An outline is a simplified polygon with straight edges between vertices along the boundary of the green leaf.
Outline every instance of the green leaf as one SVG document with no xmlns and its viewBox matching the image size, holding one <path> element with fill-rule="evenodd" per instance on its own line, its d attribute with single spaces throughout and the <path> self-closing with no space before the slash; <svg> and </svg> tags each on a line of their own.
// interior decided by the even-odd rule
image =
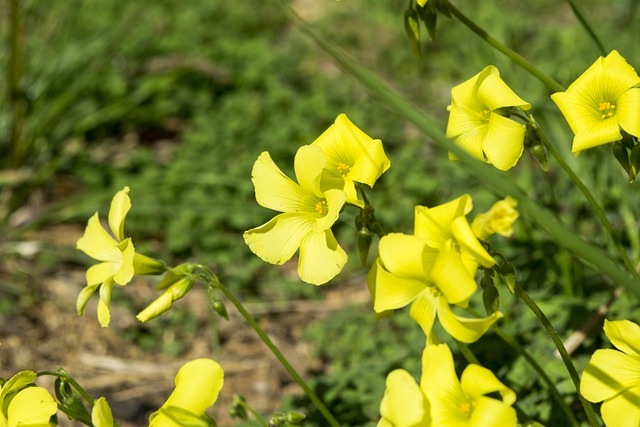
<svg viewBox="0 0 640 427">
<path fill-rule="evenodd" d="M 405 30 L 409 38 L 413 52 L 417 58 L 421 58 L 420 31 L 420 26 L 417 12 L 413 7 L 413 2 L 411 2 L 408 9 L 405 11 L 404 18 L 404 22 Z"/>
</svg>

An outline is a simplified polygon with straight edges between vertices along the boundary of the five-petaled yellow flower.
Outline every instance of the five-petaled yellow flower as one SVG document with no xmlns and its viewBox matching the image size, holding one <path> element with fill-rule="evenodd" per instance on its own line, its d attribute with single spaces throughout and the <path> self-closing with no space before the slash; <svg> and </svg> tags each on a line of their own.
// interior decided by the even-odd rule
<svg viewBox="0 0 640 427">
<path fill-rule="evenodd" d="M 215 421 L 205 414 L 206 410 L 215 403 L 223 386 L 224 374 L 222 367 L 216 362 L 210 359 L 202 358 L 187 362 L 179 370 L 175 378 L 175 389 L 161 408 L 149 416 L 149 427 L 209 426 L 216 426 Z"/>
<path fill-rule="evenodd" d="M 565 117 L 575 135 L 572 148 L 574 152 L 617 141 L 622 139 L 621 129 L 632 135 L 640 138 L 640 78 L 634 68 L 615 50 L 605 57 L 601 57 L 593 64 L 564 92 L 554 93 L 551 97 Z"/>
<path fill-rule="evenodd" d="M 414 236 L 392 232 L 381 239 L 379 245 L 379 255 L 367 278 L 374 301 L 374 310 L 379 313 L 400 308 L 412 302 L 410 314 L 421 326 L 426 335 L 430 335 L 436 316 L 450 336 L 462 342 L 475 342 L 503 314 L 496 312 L 486 318 L 478 319 L 460 317 L 453 313 L 449 305 L 454 304 L 464 308 L 477 289 L 475 274 L 479 265 L 489 268 L 496 263 L 475 237 L 465 216 L 472 209 L 472 201 L 468 194 L 450 202 L 431 208 L 416 206 Z"/>
<path fill-rule="evenodd" d="M 322 178 L 322 187 L 335 188 L 342 188 L 347 196 L 346 202 L 364 208 L 364 202 L 358 199 L 355 183 L 363 183 L 372 187 L 377 179 L 390 167 L 390 162 L 385 153 L 380 140 L 374 140 L 352 123 L 345 114 L 340 114 L 328 129 L 311 144 L 321 147 L 326 157 L 326 163 Z"/>
<path fill-rule="evenodd" d="M 506 198 L 495 203 L 489 211 L 477 215 L 474 219 L 471 225 L 474 235 L 481 240 L 486 241 L 494 234 L 498 234 L 504 237 L 510 237 L 513 233 L 513 224 L 519 216 L 519 212 L 515 209 L 517 205 L 517 200 L 507 195 Z"/>
<path fill-rule="evenodd" d="M 108 215 L 108 223 L 111 234 L 103 228 L 97 212 L 90 218 L 84 234 L 77 242 L 77 248 L 91 257 L 102 262 L 92 266 L 87 270 L 86 277 L 87 285 L 80 293 L 77 300 L 77 311 L 79 315 L 83 316 L 89 299 L 98 288 L 100 297 L 97 310 L 98 319 L 102 327 L 107 327 L 110 322 L 110 304 L 111 294 L 114 284 L 123 286 L 129 283 L 135 274 L 160 274 L 166 270 L 166 266 L 162 262 L 154 260 L 136 252 L 131 239 L 124 237 L 124 224 L 126 216 L 131 207 L 131 203 L 128 193 L 130 188 L 126 186 L 113 197 Z"/>
<path fill-rule="evenodd" d="M 322 189 L 321 184 L 321 176 L 326 164 L 326 159 L 322 149 L 318 146 L 308 145 L 302 147 L 297 151 L 294 162 L 295 173 L 298 183 L 294 182 L 283 173 L 272 160 L 268 152 L 263 152 L 254 164 L 252 178 L 255 188 L 256 199 L 261 206 L 281 212 L 267 223 L 244 233 L 244 240 L 252 251 L 266 262 L 281 265 L 291 258 L 299 248 L 298 276 L 305 282 L 317 285 L 326 283 L 338 274 L 346 263 L 347 255 L 337 242 L 331 229 L 346 201 L 346 193 L 340 189 Z"/>
<path fill-rule="evenodd" d="M 606 335 L 617 349 L 600 349 L 593 354 L 584 371 L 580 385 L 580 392 L 588 401 L 597 402 L 603 401 L 600 412 L 607 427 L 634 427 L 640 425 L 640 325 L 627 320 L 613 321 L 605 320 L 604 329 Z"/>
<path fill-rule="evenodd" d="M 424 349 L 422 361 L 422 375 L 419 386 L 407 371 L 400 369 L 392 371 L 387 377 L 385 393 L 380 406 L 381 418 L 378 427 L 514 427 L 518 424 L 516 413 L 512 405 L 515 401 L 515 393 L 496 378 L 492 372 L 485 368 L 472 363 L 463 371 L 460 380 L 456 375 L 452 353 L 446 344 L 430 344 Z M 487 397 L 489 393 L 498 393 L 503 400 Z"/>
<path fill-rule="evenodd" d="M 8 380 L 2 387 L 0 391 L 0 427 L 16 427 L 20 426 L 41 427 L 47 427 L 55 425 L 50 423 L 50 419 L 57 411 L 57 404 L 49 393 L 45 388 L 30 385 L 36 380 L 37 376 L 35 372 L 31 371 L 21 371 Z"/>
<path fill-rule="evenodd" d="M 500 77 L 498 69 L 494 66 L 490 65 L 470 79 L 455 87 L 451 91 L 452 101 L 446 133 L 447 137 L 454 138 L 456 143 L 471 155 L 478 159 L 487 161 L 500 170 L 507 170 L 515 166 L 523 151 L 526 126 L 504 116 L 505 111 L 512 107 L 517 107 L 523 110 L 531 109 L 531 105 L 514 93 Z M 456 158 L 452 154 L 449 158 Z"/>
</svg>

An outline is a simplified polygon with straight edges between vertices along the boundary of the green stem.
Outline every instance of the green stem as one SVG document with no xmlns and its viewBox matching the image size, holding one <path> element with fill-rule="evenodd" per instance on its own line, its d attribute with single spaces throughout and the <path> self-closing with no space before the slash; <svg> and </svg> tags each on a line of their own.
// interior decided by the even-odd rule
<svg viewBox="0 0 640 427">
<path fill-rule="evenodd" d="M 38 377 L 46 375 L 54 376 L 59 378 L 64 381 L 68 382 L 81 396 L 85 400 L 92 406 L 96 403 L 93 397 L 85 391 L 83 387 L 72 377 L 64 369 L 58 368 L 58 371 L 41 371 L 36 374 Z"/>
<path fill-rule="evenodd" d="M 529 121 L 531 126 L 535 127 L 542 142 L 559 164 L 565 172 L 583 194 L 589 203 L 617 249 L 617 250 L 627 269 L 635 278 L 640 279 L 640 274 L 634 266 L 619 238 L 614 231 L 604 211 L 598 202 L 583 182 L 574 172 L 568 164 L 564 160 L 557 149 L 548 140 L 545 135 L 538 126 L 533 117 L 529 116 Z"/>
<path fill-rule="evenodd" d="M 580 393 L 580 380 L 579 375 L 568 353 L 555 329 L 549 320 L 532 298 L 526 293 L 517 282 L 515 285 L 515 292 L 526 304 L 538 319 L 554 343 L 564 363 L 574 385 L 590 424 L 593 427 L 600 427 L 592 405 Z"/>
<path fill-rule="evenodd" d="M 547 86 L 552 92 L 561 92 L 565 91 L 564 87 L 538 69 L 522 56 L 491 36 L 483 29 L 476 24 L 447 0 L 442 0 L 451 13 L 455 17 L 487 43 L 508 57 Z"/>
<path fill-rule="evenodd" d="M 280 350 L 276 346 L 238 299 L 221 283 L 217 276 L 206 267 L 198 264 L 197 266 L 204 271 L 208 278 L 209 285 L 215 287 L 221 291 L 225 296 L 232 303 L 247 322 L 255 331 L 260 338 L 291 376 L 300 386 L 315 406 L 322 414 L 331 427 L 339 427 L 340 425 L 338 421 L 319 398 L 307 384 L 288 361 Z"/>
<path fill-rule="evenodd" d="M 468 363 L 473 364 L 481 365 L 481 364 L 477 358 L 473 353 L 467 344 L 457 341 L 456 342 L 457 346 L 460 351 L 467 361 Z"/>
<path fill-rule="evenodd" d="M 601 41 L 596 34 L 585 18 L 581 11 L 577 7 L 577 6 L 573 0 L 567 0 L 574 14 L 589 36 L 595 44 L 603 57 L 607 54 L 607 53 Z"/>
</svg>

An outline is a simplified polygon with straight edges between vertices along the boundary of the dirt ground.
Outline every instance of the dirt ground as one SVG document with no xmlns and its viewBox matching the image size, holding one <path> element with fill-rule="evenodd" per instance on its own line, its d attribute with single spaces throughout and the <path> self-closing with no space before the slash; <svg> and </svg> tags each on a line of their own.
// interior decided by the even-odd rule
<svg viewBox="0 0 640 427">
<path fill-rule="evenodd" d="M 230 320 L 217 322 L 217 327 L 208 327 L 194 335 L 179 358 L 173 358 L 159 352 L 145 351 L 125 340 L 123 332 L 138 325 L 133 312 L 112 304 L 110 328 L 100 328 L 95 315 L 96 295 L 92 299 L 83 318 L 75 313 L 75 301 L 84 284 L 84 269 L 74 265 L 43 268 L 32 265 L 40 247 L 57 248 L 61 251 L 71 251 L 82 232 L 81 227 L 61 225 L 42 230 L 16 246 L 23 256 L 13 256 L 0 260 L 0 295 L 15 287 L 17 277 L 30 288 L 31 301 L 28 308 L 16 307 L 16 314 L 0 316 L 0 375 L 6 379 L 20 370 L 28 369 L 38 371 L 65 368 L 93 397 L 106 396 L 121 427 L 147 426 L 148 415 L 159 407 L 172 391 L 174 374 L 185 361 L 200 357 L 213 357 L 224 367 L 225 383 L 218 401 L 211 412 L 220 427 L 235 425 L 239 421 L 230 418 L 228 413 L 234 393 L 242 394 L 255 409 L 265 415 L 274 414 L 283 395 L 303 393 L 232 305 L 227 303 Z M 324 299 L 317 301 L 295 301 L 284 303 L 247 304 L 247 308 L 303 377 L 308 377 L 324 369 L 321 362 L 313 358 L 311 348 L 300 338 L 306 327 L 348 304 L 369 304 L 369 296 L 362 278 L 328 288 Z M 178 305 L 186 308 L 205 324 L 211 324 L 211 315 L 204 290 L 196 287 Z M 143 278 L 136 278 L 134 283 L 113 292 L 126 292 L 138 301 L 151 301 L 158 295 L 151 283 L 145 283 Z M 75 426 L 65 415 L 59 412 L 59 426 Z M 52 391 L 53 377 L 44 377 L 38 382 Z M 0 242 L 5 247 L 16 242 Z M 167 330 L 167 334 L 179 332 Z"/>
</svg>

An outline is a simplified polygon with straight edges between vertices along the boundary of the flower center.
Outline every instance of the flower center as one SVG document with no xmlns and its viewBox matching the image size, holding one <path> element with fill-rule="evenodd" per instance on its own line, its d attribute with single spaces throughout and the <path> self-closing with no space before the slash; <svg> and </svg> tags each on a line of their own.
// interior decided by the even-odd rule
<svg viewBox="0 0 640 427">
<path fill-rule="evenodd" d="M 316 203 L 315 208 L 315 210 L 319 213 L 323 215 L 326 215 L 328 212 L 328 206 L 326 201 L 324 200 Z"/>
<path fill-rule="evenodd" d="M 350 170 L 350 166 L 344 163 L 340 162 L 337 167 L 338 172 L 343 176 L 346 176 L 349 172 Z"/>
<path fill-rule="evenodd" d="M 611 103 L 607 101 L 608 102 L 601 102 L 599 105 L 599 109 L 598 107 L 602 119 L 612 118 L 615 114 L 616 105 Z"/>
<path fill-rule="evenodd" d="M 488 109 L 484 109 L 483 111 L 478 113 L 478 116 L 481 122 L 486 124 L 487 123 L 489 122 L 490 114 L 491 116 L 491 111 Z"/>
<path fill-rule="evenodd" d="M 471 403 L 464 401 L 466 402 L 461 403 L 460 408 L 461 412 L 463 412 L 466 416 L 470 417 L 472 412 L 476 405 L 476 401 L 472 401 Z"/>
</svg>

